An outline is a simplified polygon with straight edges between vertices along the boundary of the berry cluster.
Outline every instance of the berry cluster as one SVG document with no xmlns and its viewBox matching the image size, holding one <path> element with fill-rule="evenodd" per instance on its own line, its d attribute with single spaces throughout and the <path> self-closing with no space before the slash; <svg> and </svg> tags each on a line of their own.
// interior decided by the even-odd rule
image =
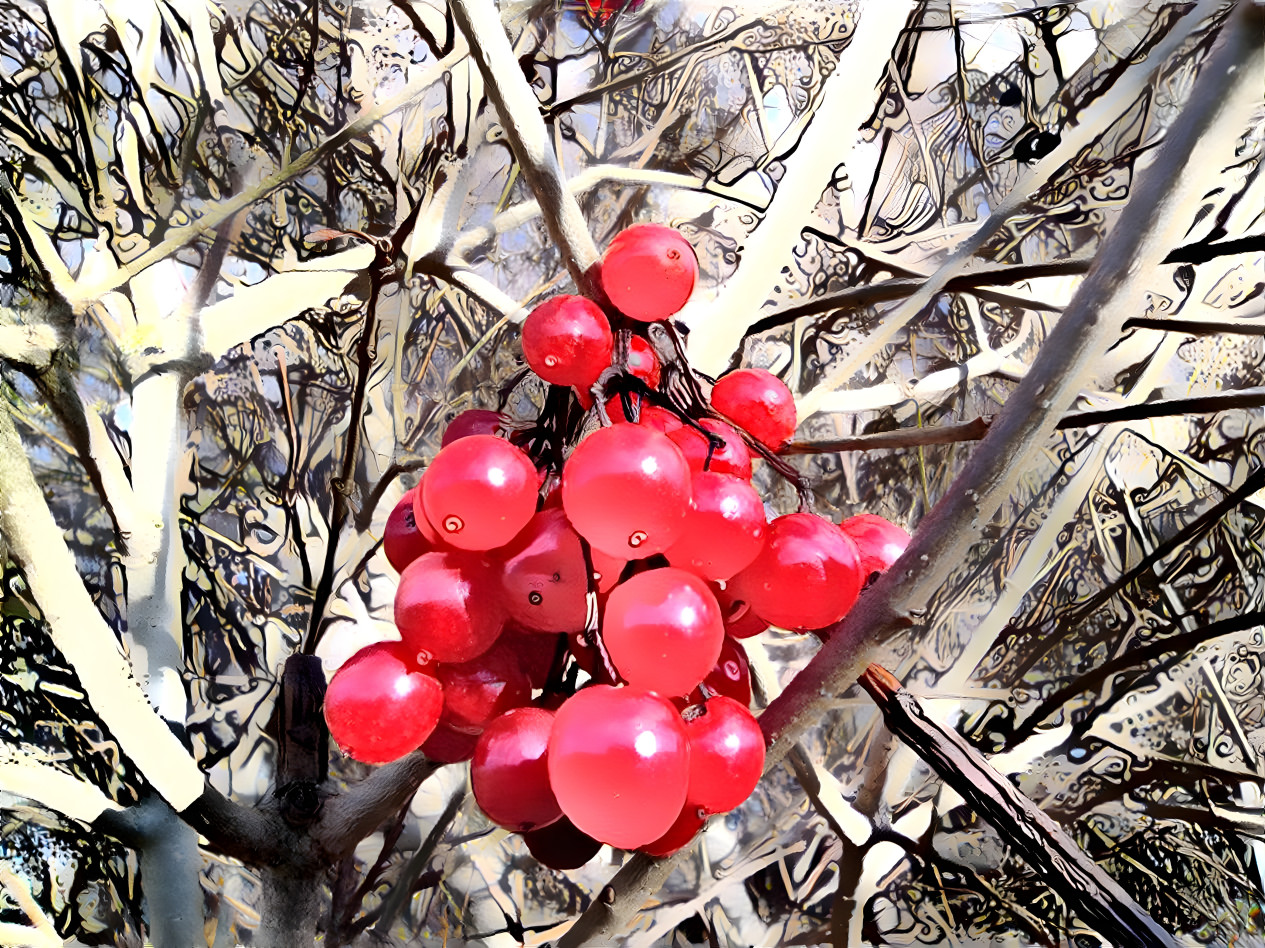
<svg viewBox="0 0 1265 948">
<path fill-rule="evenodd" d="M 742 640 L 775 625 L 790 630 L 823 630 L 847 614 L 868 577 L 893 563 L 909 536 L 882 518 L 866 514 L 837 525 L 805 509 L 767 521 L 763 501 L 752 484 L 753 452 L 770 463 L 797 426 L 793 398 L 783 382 L 764 370 L 744 369 L 724 375 L 705 396 L 702 381 L 685 365 L 668 319 L 687 302 L 696 281 L 697 262 L 688 240 L 670 228 L 638 224 L 614 238 L 600 267 L 602 304 L 580 296 L 557 296 L 538 306 L 522 325 L 523 352 L 528 368 L 552 387 L 536 423 L 518 426 L 496 411 L 466 411 L 449 424 L 437 456 L 387 519 L 384 552 L 400 575 L 394 615 L 402 641 L 374 644 L 358 652 L 332 677 L 324 706 L 331 734 L 346 753 L 369 764 L 390 761 L 418 748 L 440 762 L 470 759 L 474 796 L 491 821 L 521 834 L 538 860 L 561 869 L 583 864 L 602 843 L 664 856 L 689 843 L 708 815 L 736 808 L 753 792 L 763 769 L 765 741 L 750 709 L 751 685 Z"/>
</svg>

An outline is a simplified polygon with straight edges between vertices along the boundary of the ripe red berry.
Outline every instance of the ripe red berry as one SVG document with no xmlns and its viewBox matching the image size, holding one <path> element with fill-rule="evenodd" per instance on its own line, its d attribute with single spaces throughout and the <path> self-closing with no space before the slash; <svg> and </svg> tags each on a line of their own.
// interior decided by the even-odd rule
<svg viewBox="0 0 1265 948">
<path fill-rule="evenodd" d="M 657 389 L 661 378 L 661 369 L 660 362 L 653 348 L 647 340 L 639 336 L 634 335 L 630 337 L 627 365 L 629 372 L 634 376 L 643 380 L 650 389 Z"/>
<path fill-rule="evenodd" d="M 397 572 L 401 572 L 414 560 L 421 555 L 434 549 L 434 545 L 420 529 L 415 517 L 414 502 L 416 487 L 406 492 L 390 513 L 385 524 L 383 536 L 383 548 L 388 561 Z"/>
<path fill-rule="evenodd" d="M 624 314 L 636 320 L 651 322 L 665 319 L 680 311 L 692 293 L 698 274 L 697 258 L 690 243 L 675 229 L 657 224 L 639 224 L 625 229 L 613 239 L 604 256 L 601 267 L 602 285 L 612 303 Z"/>
<path fill-rule="evenodd" d="M 552 508 L 538 512 L 510 543 L 498 551 L 505 608 L 510 617 L 523 628 L 541 632 L 570 632 L 584 628 L 586 616 L 587 571 L 579 535 L 573 530 L 562 509 Z"/>
<path fill-rule="evenodd" d="M 668 695 L 685 695 L 695 688 L 715 665 L 724 637 L 719 606 L 703 581 L 689 572 L 671 566 L 639 573 L 612 589 L 604 611 L 602 637 L 611 658 L 620 675 L 633 686 Z"/>
<path fill-rule="evenodd" d="M 735 600 L 745 601 L 763 618 L 783 628 L 801 630 L 819 630 L 833 624 L 846 614 L 858 597 L 862 582 L 860 559 L 855 543 L 831 522 L 809 513 L 795 513 L 776 518 L 770 523 L 764 547 L 751 564 L 730 580 L 726 589 Z"/>
<path fill-rule="evenodd" d="M 639 409 L 637 424 L 668 434 L 683 427 L 683 422 L 671 411 L 650 403 L 638 394 L 632 394 L 630 397 Z M 626 423 L 630 421 L 623 408 L 622 398 L 616 396 L 608 400 L 606 404 L 607 414 L 613 423 Z"/>
<path fill-rule="evenodd" d="M 456 440 L 476 434 L 495 435 L 500 431 L 505 417 L 498 412 L 482 409 L 470 409 L 457 414 L 447 426 L 441 439 L 441 447 L 445 447 Z"/>
<path fill-rule="evenodd" d="M 703 828 L 707 819 L 707 813 L 696 805 L 687 802 L 677 819 L 665 834 L 653 842 L 640 847 L 639 851 L 656 858 L 663 858 L 674 854 L 689 845 Z"/>
<path fill-rule="evenodd" d="M 435 728 L 427 740 L 421 745 L 420 750 L 429 760 L 446 764 L 457 763 L 471 759 L 477 745 L 477 736 L 455 731 L 440 723 Z"/>
<path fill-rule="evenodd" d="M 718 380 L 712 390 L 711 403 L 713 408 L 747 431 L 752 436 L 770 448 L 776 450 L 793 436 L 797 424 L 794 398 L 788 387 L 777 377 L 765 370 L 750 368 L 731 372 Z"/>
<path fill-rule="evenodd" d="M 509 830 L 521 832 L 544 826 L 561 817 L 562 812 L 549 783 L 547 760 L 547 750 L 554 714 L 544 709 L 523 707 L 508 711 L 490 722 L 479 739 L 471 763 L 471 782 L 474 795 L 481 809 L 493 822 Z"/>
<path fill-rule="evenodd" d="M 564 816 L 545 826 L 522 833 L 522 838 L 529 852 L 540 864 L 555 870 L 571 870 L 581 868 L 601 850 L 602 843 L 579 830 L 568 818 Z"/>
<path fill-rule="evenodd" d="M 425 553 L 407 567 L 401 576 L 395 599 L 395 623 L 412 654 L 424 656 L 426 661 L 461 662 L 472 660 L 491 648 L 500 633 L 504 619 L 496 582 L 486 561 L 479 557 L 458 551 Z"/>
<path fill-rule="evenodd" d="M 513 651 L 527 676 L 531 689 L 543 689 L 548 682 L 550 673 L 559 654 L 560 649 L 565 648 L 565 636 L 558 634 L 546 634 L 524 631 L 513 626 L 506 626 L 498 640 L 497 647 L 503 646 Z"/>
<path fill-rule="evenodd" d="M 702 682 L 678 707 L 686 707 L 690 704 L 699 704 L 706 700 L 703 689 L 707 689 L 711 695 L 723 695 L 749 708 L 752 695 L 749 661 L 746 653 L 740 642 L 726 635 L 722 646 L 721 653 L 715 665 Z"/>
<path fill-rule="evenodd" d="M 623 849 L 633 849 L 656 840 L 671 827 L 684 803 L 689 773 L 689 751 L 685 727 L 676 709 L 663 697 L 636 688 L 595 685 L 577 692 L 557 710 L 548 748 L 549 780 L 563 812 L 579 829 L 594 838 Z"/>
<path fill-rule="evenodd" d="M 725 580 L 750 564 L 764 546 L 767 527 L 763 504 L 750 482 L 732 474 L 701 472 L 695 474 L 691 482 L 694 503 L 681 536 L 665 553 L 671 565 L 686 569 L 707 580 Z"/>
<path fill-rule="evenodd" d="M 745 600 L 735 599 L 731 588 L 723 589 L 712 583 L 711 588 L 721 608 L 727 636 L 739 640 L 749 638 L 762 633 L 769 627 L 769 623 L 757 614 Z"/>
<path fill-rule="evenodd" d="M 514 650 L 499 643 L 474 660 L 456 664 L 440 663 L 434 672 L 443 687 L 444 700 L 440 722 L 453 731 L 478 736 L 493 718 L 514 708 L 528 704 L 531 698 L 531 686 Z"/>
<path fill-rule="evenodd" d="M 692 471 L 696 472 L 707 471 L 722 474 L 731 474 L 750 481 L 752 474 L 752 461 L 750 452 L 740 435 L 732 426 L 713 419 L 702 419 L 700 426 L 723 439 L 721 445 L 712 448 L 709 438 L 692 428 L 684 426 L 669 432 L 669 436 L 681 449 Z"/>
<path fill-rule="evenodd" d="M 438 722 L 443 699 L 441 684 L 412 661 L 410 651 L 399 642 L 380 642 L 362 648 L 337 670 L 328 686 L 324 703 L 324 714 L 332 737 L 345 753 L 365 763 L 378 764 L 390 762 L 418 748 L 429 736 Z"/>
<path fill-rule="evenodd" d="M 491 435 L 472 435 L 453 442 L 441 450 L 427 469 L 420 490 L 422 512 L 447 543 L 464 550 L 488 550 L 509 543 L 535 513 L 539 481 L 535 466 L 525 453 L 508 442 Z"/>
<path fill-rule="evenodd" d="M 765 754 L 764 738 L 758 723 L 746 707 L 728 697 L 718 696 L 686 711 L 683 716 L 690 744 L 690 778 L 687 793 L 687 801 L 710 813 L 727 812 L 745 801 L 759 782 L 763 769 Z"/>
<path fill-rule="evenodd" d="M 877 515 L 871 514 L 862 514 L 845 519 L 840 525 L 840 529 L 855 541 L 860 555 L 862 575 L 868 579 L 873 573 L 886 571 L 898 559 L 910 542 L 911 537 L 904 529 Z"/>
<path fill-rule="evenodd" d="M 609 322 L 599 306 L 587 298 L 573 295 L 563 295 L 549 299 L 532 310 L 524 322 L 522 332 L 523 353 L 529 367 L 541 378 L 551 384 L 589 388 L 611 363 L 613 340 Z"/>
<path fill-rule="evenodd" d="M 616 558 L 642 558 L 664 551 L 681 536 L 690 504 L 690 471 L 679 449 L 666 435 L 641 425 L 619 424 L 595 431 L 577 446 L 563 468 L 563 505 L 569 522 L 592 546 Z"/>
</svg>

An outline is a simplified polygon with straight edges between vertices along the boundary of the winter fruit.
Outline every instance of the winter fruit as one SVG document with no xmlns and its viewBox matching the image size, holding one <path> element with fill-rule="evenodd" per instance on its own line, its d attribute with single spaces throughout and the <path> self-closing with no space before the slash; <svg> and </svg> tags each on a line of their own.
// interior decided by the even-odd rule
<svg viewBox="0 0 1265 948">
<path fill-rule="evenodd" d="M 858 597 L 863 578 L 856 544 L 829 521 L 808 513 L 794 513 L 777 518 L 770 523 L 764 547 L 752 562 L 729 581 L 727 589 L 734 599 L 744 601 L 763 618 L 783 628 L 795 630 L 820 630 L 836 622 L 846 614 Z"/>
<path fill-rule="evenodd" d="M 324 712 L 331 736 L 345 753 L 364 763 L 377 764 L 390 762 L 418 748 L 431 734 L 439 719 L 443 698 L 439 680 L 421 669 L 412 659 L 409 649 L 398 642 L 380 642 L 362 648 L 337 670 L 328 685 L 324 702 Z"/>
<path fill-rule="evenodd" d="M 514 650 L 499 643 L 478 658 L 468 662 L 438 665 L 435 674 L 443 687 L 444 701 L 440 722 L 451 731 L 478 736 L 493 718 L 512 709 L 526 705 L 531 700 L 531 686 L 526 672 L 520 664 Z"/>
<path fill-rule="evenodd" d="M 446 543 L 464 550 L 489 550 L 509 543 L 535 513 L 539 482 L 535 465 L 523 451 L 506 441 L 491 435 L 472 435 L 453 442 L 441 450 L 427 469 L 421 484 L 421 511 Z"/>
<path fill-rule="evenodd" d="M 661 366 L 658 358 L 649 342 L 640 336 L 634 335 L 630 337 L 627 364 L 628 371 L 635 377 L 640 378 L 650 389 L 657 389 L 661 378 Z"/>
<path fill-rule="evenodd" d="M 788 387 L 777 377 L 763 369 L 748 368 L 734 371 L 720 378 L 712 389 L 711 406 L 771 449 L 776 450 L 793 436 L 797 424 L 794 398 Z"/>
<path fill-rule="evenodd" d="M 707 813 L 701 808 L 687 801 L 677 819 L 665 834 L 658 839 L 641 847 L 639 851 L 656 858 L 662 858 L 672 855 L 691 843 L 706 823 Z"/>
<path fill-rule="evenodd" d="M 511 710 L 491 721 L 478 740 L 471 762 L 471 778 L 473 793 L 481 809 L 492 821 L 509 830 L 523 832 L 547 825 L 561 817 L 562 811 L 549 783 L 547 760 L 548 746 L 554 715 L 548 710 L 524 707 Z"/>
<path fill-rule="evenodd" d="M 634 393 L 628 397 L 636 412 L 638 412 L 636 423 L 668 434 L 683 427 L 683 423 L 673 412 L 653 404 Z M 607 414 L 613 423 L 631 422 L 624 410 L 622 398 L 616 395 L 606 402 Z"/>
<path fill-rule="evenodd" d="M 732 474 L 699 472 L 690 481 L 694 503 L 680 537 L 665 553 L 671 564 L 688 570 L 705 579 L 714 581 L 727 579 L 751 563 L 764 546 L 767 526 L 763 504 L 750 482 Z"/>
<path fill-rule="evenodd" d="M 540 864 L 555 870 L 571 870 L 581 868 L 601 850 L 602 843 L 580 830 L 564 816 L 545 826 L 523 833 L 523 840 L 529 852 Z"/>
<path fill-rule="evenodd" d="M 594 547 L 615 558 L 642 558 L 665 551 L 682 533 L 690 503 L 690 476 L 688 466 L 679 449 L 666 435 L 641 425 L 617 424 L 593 432 L 577 446 L 563 468 L 563 505 L 567 517 L 576 530 Z"/>
<path fill-rule="evenodd" d="M 573 295 L 562 295 L 550 299 L 534 308 L 523 323 L 522 342 L 524 357 L 532 371 L 545 381 L 557 385 L 589 388 L 611 363 L 613 340 L 609 322 L 599 306 L 587 298 Z"/>
<path fill-rule="evenodd" d="M 477 745 L 477 736 L 454 731 L 440 722 L 435 728 L 428 739 L 422 744 L 420 749 L 426 758 L 435 762 L 448 764 L 457 763 L 471 759 Z"/>
<path fill-rule="evenodd" d="M 523 628 L 540 632 L 570 632 L 585 628 L 588 583 L 587 570 L 580 539 L 561 509 L 553 508 L 538 512 L 510 543 L 498 551 L 504 605 L 510 618 Z"/>
<path fill-rule="evenodd" d="M 697 472 L 708 471 L 714 473 L 731 474 L 750 481 L 752 474 L 752 461 L 750 452 L 740 435 L 732 426 L 713 419 L 704 419 L 699 422 L 700 426 L 721 439 L 720 445 L 713 445 L 710 439 L 691 427 L 683 426 L 670 432 L 669 436 L 681 449 L 692 471 Z"/>
<path fill-rule="evenodd" d="M 416 487 L 406 492 L 390 513 L 385 524 L 383 539 L 383 550 L 392 567 L 398 572 L 402 572 L 416 558 L 434 549 L 434 545 L 420 529 L 415 517 L 414 502 Z"/>
<path fill-rule="evenodd" d="M 454 441 L 473 435 L 496 435 L 505 419 L 501 413 L 484 409 L 470 409 L 457 414 L 447 426 L 441 439 L 441 447 L 445 447 Z"/>
<path fill-rule="evenodd" d="M 764 738 L 758 723 L 746 707 L 729 697 L 718 696 L 686 710 L 683 716 L 690 745 L 690 775 L 686 798 L 688 802 L 710 813 L 723 813 L 737 807 L 749 797 L 758 783 L 763 771 L 765 752 Z"/>
<path fill-rule="evenodd" d="M 692 246 L 677 230 L 657 224 L 638 224 L 625 229 L 612 240 L 602 260 L 601 269 L 602 286 L 612 303 L 627 316 L 645 322 L 663 320 L 677 313 L 690 297 L 697 279 L 698 263 Z"/>
<path fill-rule="evenodd" d="M 426 553 L 407 567 L 401 576 L 395 599 L 395 623 L 412 654 L 425 661 L 464 662 L 476 658 L 492 647 L 503 627 L 503 616 L 496 581 L 486 560 L 475 555 L 456 551 Z"/>
<path fill-rule="evenodd" d="M 845 519 L 838 527 L 855 541 L 860 555 L 862 575 L 867 579 L 873 574 L 884 572 L 898 559 L 910 542 L 911 537 L 904 529 L 877 515 L 871 514 L 862 514 Z"/>
<path fill-rule="evenodd" d="M 665 698 L 636 688 L 595 685 L 577 692 L 557 710 L 547 750 L 550 783 L 564 814 L 580 830 L 598 840 L 625 849 L 634 849 L 658 839 L 673 825 L 684 803 L 690 768 L 686 728 L 675 708 Z"/>
<path fill-rule="evenodd" d="M 615 668 L 630 685 L 670 696 L 687 694 L 701 682 L 717 662 L 724 636 L 720 609 L 704 581 L 684 570 L 668 566 L 639 573 L 619 585 L 610 593 L 603 616 L 603 640 Z"/>
</svg>

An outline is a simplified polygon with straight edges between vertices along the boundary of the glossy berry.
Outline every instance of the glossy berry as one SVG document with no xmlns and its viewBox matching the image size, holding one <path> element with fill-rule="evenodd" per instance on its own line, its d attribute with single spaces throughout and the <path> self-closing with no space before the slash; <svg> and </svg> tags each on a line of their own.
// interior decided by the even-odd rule
<svg viewBox="0 0 1265 948">
<path fill-rule="evenodd" d="M 422 744 L 420 750 L 429 760 L 446 764 L 457 763 L 471 759 L 476 748 L 478 737 L 476 736 L 455 731 L 440 723 L 435 728 L 428 739 Z"/>
<path fill-rule="evenodd" d="M 689 845 L 703 828 L 707 819 L 707 813 L 701 808 L 687 801 L 677 819 L 665 834 L 653 842 L 641 847 L 638 851 L 657 858 L 662 858 L 672 855 Z"/>
<path fill-rule="evenodd" d="M 642 558 L 665 551 L 682 533 L 690 503 L 690 476 L 688 466 L 678 447 L 662 433 L 638 424 L 616 424 L 593 432 L 577 446 L 563 468 L 563 504 L 568 520 L 591 545 L 612 557 L 629 559 Z"/>
<path fill-rule="evenodd" d="M 324 702 L 324 714 L 331 736 L 345 753 L 364 763 L 379 764 L 393 761 L 418 748 L 431 734 L 439 719 L 443 699 L 441 686 L 437 679 L 424 671 L 413 661 L 409 650 L 399 642 L 380 642 L 362 648 L 338 669 L 329 683 Z"/>
<path fill-rule="evenodd" d="M 561 817 L 562 812 L 549 783 L 547 760 L 547 751 L 554 715 L 547 710 L 525 707 L 511 710 L 491 721 L 478 740 L 471 762 L 471 782 L 474 795 L 481 809 L 496 824 L 517 833 L 546 825 Z"/>
<path fill-rule="evenodd" d="M 770 523 L 764 548 L 751 564 L 732 578 L 727 589 L 735 600 L 745 601 L 763 618 L 783 628 L 797 630 L 820 630 L 836 622 L 846 614 L 858 597 L 863 580 L 859 555 L 854 542 L 829 521 L 809 513 L 795 513 L 776 518 Z"/>
<path fill-rule="evenodd" d="M 491 648 L 500 633 L 504 620 L 497 583 L 487 562 L 476 555 L 455 551 L 426 553 L 407 567 L 401 576 L 395 599 L 395 623 L 406 645 L 420 661 L 463 662 L 474 659 Z"/>
<path fill-rule="evenodd" d="M 713 584 L 711 588 L 721 608 L 727 636 L 739 640 L 749 638 L 762 633 L 769 627 L 769 623 L 757 614 L 746 601 L 734 598 L 732 590 L 728 589 L 723 590 Z"/>
<path fill-rule="evenodd" d="M 758 723 L 746 707 L 728 697 L 718 696 L 686 711 L 683 717 L 690 744 L 690 777 L 687 792 L 687 801 L 710 813 L 727 812 L 745 801 L 759 782 L 763 769 L 765 754 L 764 738 Z"/>
<path fill-rule="evenodd" d="M 443 687 L 444 699 L 440 722 L 452 731 L 478 736 L 493 718 L 510 710 L 528 704 L 531 698 L 531 685 L 514 649 L 498 644 L 474 660 L 452 664 L 440 663 L 434 673 Z"/>
<path fill-rule="evenodd" d="M 727 579 L 751 563 L 763 547 L 767 526 L 762 500 L 748 481 L 731 474 L 699 472 L 690 481 L 694 503 L 681 536 L 665 553 L 671 564 L 688 570 L 705 579 L 714 581 Z"/>
<path fill-rule="evenodd" d="M 498 551 L 504 605 L 510 618 L 525 629 L 543 632 L 569 632 L 584 628 L 586 615 L 587 570 L 579 536 L 571 526 L 562 509 L 550 508 L 535 514 L 524 529 L 507 545 Z"/>
<path fill-rule="evenodd" d="M 524 631 L 509 625 L 503 631 L 497 643 L 497 647 L 503 646 L 513 651 L 517 660 L 527 676 L 531 688 L 536 689 L 544 688 L 561 649 L 566 649 L 565 635 Z"/>
<path fill-rule="evenodd" d="M 691 245 L 677 230 L 657 224 L 639 224 L 625 229 L 613 239 L 602 260 L 601 281 L 608 298 L 624 314 L 636 320 L 651 322 L 666 319 L 679 311 L 690 297 L 697 278 L 698 269 L 697 258 Z"/>
<path fill-rule="evenodd" d="M 652 428 L 666 434 L 670 434 L 674 431 L 683 427 L 683 423 L 672 411 L 653 404 L 636 393 L 629 396 L 635 411 L 639 410 L 636 423 L 648 428 Z M 624 423 L 630 420 L 624 411 L 622 399 L 616 395 L 607 401 L 606 408 L 609 417 L 613 423 Z"/>
<path fill-rule="evenodd" d="M 717 381 L 711 393 L 711 406 L 769 448 L 776 450 L 793 436 L 797 424 L 794 398 L 788 387 L 776 376 L 766 370 L 750 368 L 731 372 Z"/>
<path fill-rule="evenodd" d="M 398 572 L 402 572 L 413 560 L 435 548 L 435 544 L 420 529 L 415 517 L 414 502 L 416 488 L 412 488 L 404 494 L 388 516 L 383 532 L 383 550 L 392 567 Z"/>
<path fill-rule="evenodd" d="M 615 587 L 607 601 L 603 616 L 602 637 L 614 666 L 630 685 L 669 696 L 686 694 L 696 687 L 716 664 L 724 637 L 720 609 L 704 581 L 683 569 L 668 567 L 641 572 Z"/>
<path fill-rule="evenodd" d="M 534 464 L 525 453 L 505 440 L 489 435 L 472 435 L 453 442 L 441 450 L 428 468 L 420 486 L 422 512 L 445 542 L 464 550 L 489 550 L 508 543 L 524 527 L 535 511 L 540 480 Z"/>
<path fill-rule="evenodd" d="M 710 439 L 691 427 L 684 426 L 669 432 L 669 436 L 680 448 L 693 472 L 709 471 L 713 473 L 730 474 L 750 481 L 752 474 L 752 461 L 750 452 L 740 435 L 732 426 L 713 419 L 703 419 L 699 425 L 722 439 L 721 445 L 713 446 Z"/>
<path fill-rule="evenodd" d="M 538 863 L 555 870 L 571 870 L 581 868 L 601 850 L 602 843 L 577 828 L 570 820 L 564 816 L 546 826 L 522 833 L 522 838 L 528 850 Z"/>
<path fill-rule="evenodd" d="M 446 427 L 441 440 L 441 447 L 445 447 L 454 441 L 474 435 L 496 435 L 500 430 L 505 417 L 498 412 L 484 409 L 470 409 L 457 414 Z"/>
<path fill-rule="evenodd" d="M 751 707 L 752 689 L 748 656 L 740 643 L 726 634 L 717 663 L 696 689 L 677 706 L 683 709 L 690 704 L 702 704 L 709 696 L 722 695 L 732 699 L 745 707 Z M 709 693 L 704 695 L 704 688 Z"/>
<path fill-rule="evenodd" d="M 598 305 L 583 296 L 563 295 L 549 299 L 532 310 L 523 323 L 522 342 L 524 357 L 532 371 L 545 381 L 555 385 L 576 386 L 585 389 L 591 387 L 603 370 L 611 364 L 613 338 L 608 320 Z"/>
<path fill-rule="evenodd" d="M 686 729 L 676 709 L 665 698 L 636 688 L 595 685 L 577 692 L 557 711 L 549 742 L 548 761 L 550 783 L 564 813 L 579 829 L 594 838 L 623 849 L 633 849 L 656 840 L 671 827 L 684 803 L 690 768 Z"/>
<path fill-rule="evenodd" d="M 637 335 L 630 336 L 627 365 L 628 371 L 634 376 L 643 380 L 650 389 L 657 389 L 661 378 L 661 369 L 660 362 L 653 348 L 647 340 Z"/>
<path fill-rule="evenodd" d="M 867 579 L 874 573 L 884 572 L 897 560 L 909 544 L 911 537 L 903 528 L 877 515 L 871 514 L 862 514 L 845 519 L 838 527 L 855 541 L 860 555 L 862 575 Z"/>
</svg>

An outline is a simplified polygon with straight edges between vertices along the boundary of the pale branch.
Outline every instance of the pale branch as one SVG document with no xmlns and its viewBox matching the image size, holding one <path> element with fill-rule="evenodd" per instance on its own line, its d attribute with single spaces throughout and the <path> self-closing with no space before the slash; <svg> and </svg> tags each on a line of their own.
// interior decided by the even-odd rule
<svg viewBox="0 0 1265 948">
<path fill-rule="evenodd" d="M 26 798 L 77 821 L 91 823 L 106 811 L 120 809 L 119 805 L 107 797 L 98 787 L 50 765 L 7 750 L 0 758 L 0 792 Z"/>
<path fill-rule="evenodd" d="M 706 375 L 719 375 L 740 343 L 751 319 L 742 314 L 758 314 L 760 308 L 751 304 L 767 299 L 803 229 L 840 166 L 846 166 L 860 137 L 860 129 L 884 93 L 883 84 L 892 52 L 905 25 L 919 7 L 913 0 L 865 5 L 848 43 L 823 87 L 820 102 L 793 153 L 783 160 L 786 170 L 760 222 L 742 243 L 738 268 L 713 299 L 689 303 L 677 317 L 690 327 L 689 350 L 691 362 Z"/>
<path fill-rule="evenodd" d="M 52 326 L 43 323 L 33 324 L 14 323 L 0 325 L 0 360 L 25 365 L 37 370 L 47 369 L 54 352 L 61 346 L 60 333 Z"/>
<path fill-rule="evenodd" d="M 375 830 L 413 796 L 423 781 L 444 765 L 429 760 L 419 751 L 377 769 L 362 781 L 350 787 L 344 792 L 326 801 L 316 824 L 312 827 L 311 834 L 325 854 L 335 859 L 348 852 L 359 842 Z"/>
<path fill-rule="evenodd" d="M 94 708 L 120 745 L 154 788 L 178 810 L 183 810 L 202 794 L 204 779 L 194 760 L 145 698 L 110 629 L 96 607 L 82 581 L 73 556 L 33 474 L 28 457 L 8 410 L 0 411 L 0 532 L 23 573 L 55 644 L 73 668 Z"/>
<path fill-rule="evenodd" d="M 1066 411 L 1055 427 L 1059 430 L 1068 430 L 1118 422 L 1128 422 L 1182 415 L 1213 414 L 1225 411 L 1265 406 L 1265 387 L 1255 387 L 1241 391 L 1163 400 L 1103 409 Z M 986 435 L 995 416 L 980 416 L 968 422 L 916 428 L 906 428 L 858 435 L 848 438 L 813 441 L 792 441 L 779 450 L 780 455 L 814 455 L 856 451 L 884 450 L 981 440 Z"/>
<path fill-rule="evenodd" d="M 813 389 L 797 401 L 800 420 L 816 412 L 826 395 L 846 383 L 873 353 L 884 346 L 928 308 L 954 278 L 967 273 L 977 253 L 1032 196 L 1043 185 L 1099 137 L 1104 129 L 1132 107 L 1166 62 L 1196 31 L 1205 27 L 1223 5 L 1222 0 L 1200 0 L 1196 7 L 1183 17 L 1167 36 L 1153 47 L 1144 61 L 1132 64 L 1104 95 L 1080 115 L 1078 124 L 1064 131 L 1060 144 L 1022 175 L 1008 194 L 996 201 L 990 214 L 915 292 L 883 317 L 880 327 L 849 355 L 833 363 Z M 1177 245 L 1175 240 L 1164 252 Z"/>
<path fill-rule="evenodd" d="M 1140 172 L 1119 221 L 1104 241 L 1094 265 L 1035 358 L 1032 367 L 952 486 L 923 520 L 903 556 L 866 591 L 845 618 L 827 631 L 821 650 L 759 717 L 768 747 L 765 773 L 778 765 L 806 727 L 824 718 L 834 697 L 851 685 L 877 650 L 917 623 L 932 598 L 1010 491 L 1014 478 L 1031 467 L 1031 459 L 1054 431 L 1060 414 L 1076 395 L 1087 367 L 1120 334 L 1120 324 L 1145 293 L 1145 279 L 1178 241 L 1194 216 L 1193 204 L 1215 184 L 1227 144 L 1236 140 L 1255 104 L 1256 91 L 1248 77 L 1259 76 L 1262 64 L 1260 41 L 1265 10 L 1248 0 L 1240 0 L 1218 51 L 1200 73 L 1189 100 L 1174 123 L 1153 164 Z M 566 935 L 565 946 L 611 941 L 621 932 L 671 870 L 675 860 L 637 856 L 630 859 L 609 884 L 611 898 L 596 900 Z"/>
<path fill-rule="evenodd" d="M 474 59 L 483 77 L 488 98 L 495 107 L 507 139 L 522 172 L 538 201 L 547 228 L 579 292 L 594 299 L 604 298 L 594 268 L 600 256 L 579 206 L 568 186 L 555 152 L 537 100 L 520 67 L 493 0 L 452 0 L 449 7 L 458 28 L 465 36 Z"/>
<path fill-rule="evenodd" d="M 971 808 L 996 829 L 1009 846 L 1083 919 L 1115 944 L 1140 948 L 1178 948 L 1178 942 L 1155 922 L 1112 877 L 1096 864 L 1059 825 L 1022 794 L 958 733 L 931 720 L 917 701 L 888 671 L 873 663 L 858 679 L 882 711 L 887 727 L 918 754 Z"/>
</svg>

